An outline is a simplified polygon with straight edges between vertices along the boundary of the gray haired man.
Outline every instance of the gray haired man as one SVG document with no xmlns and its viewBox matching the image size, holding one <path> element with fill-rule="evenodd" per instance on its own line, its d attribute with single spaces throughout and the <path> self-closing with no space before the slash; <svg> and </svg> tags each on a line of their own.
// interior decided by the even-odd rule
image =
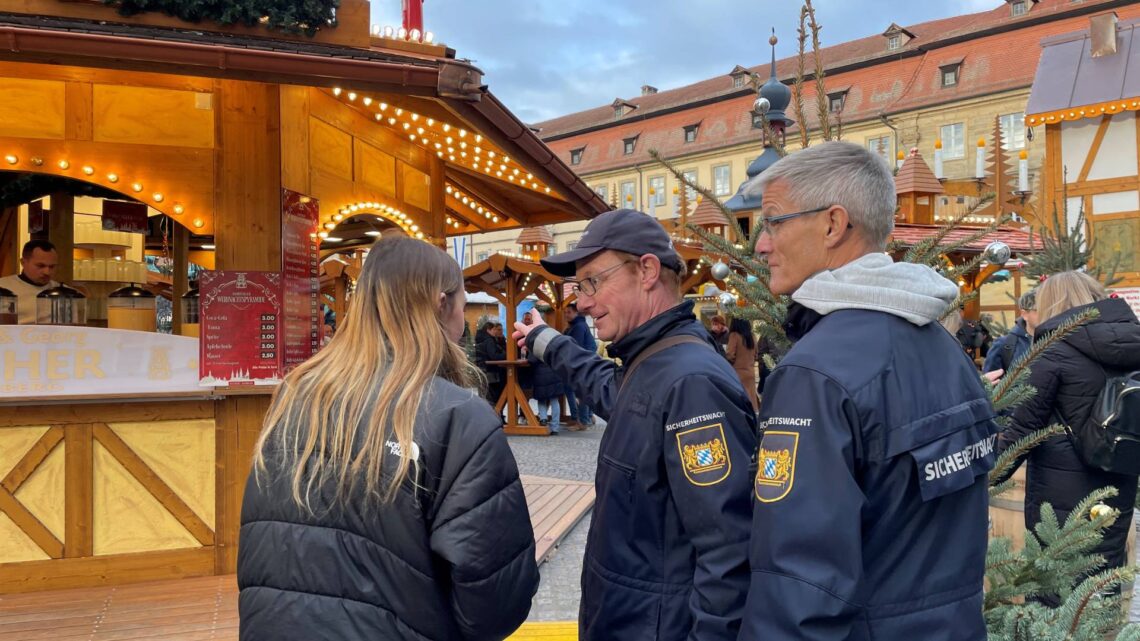
<svg viewBox="0 0 1140 641">
<path fill-rule="evenodd" d="M 981 610 L 986 541 L 987 483 L 996 431 L 992 409 L 976 371 L 953 338 L 937 322 L 957 293 L 956 285 L 925 266 L 895 262 L 883 252 L 892 229 L 896 199 L 893 178 L 885 162 L 859 145 L 830 141 L 787 156 L 759 176 L 753 186 L 764 193 L 756 252 L 769 260 L 772 292 L 791 296 L 787 329 L 795 344 L 767 381 L 760 419 L 762 435 L 753 490 L 755 499 L 750 558 L 752 577 L 740 640 L 753 641 L 900 639 L 981 640 L 986 636 Z"/>
</svg>

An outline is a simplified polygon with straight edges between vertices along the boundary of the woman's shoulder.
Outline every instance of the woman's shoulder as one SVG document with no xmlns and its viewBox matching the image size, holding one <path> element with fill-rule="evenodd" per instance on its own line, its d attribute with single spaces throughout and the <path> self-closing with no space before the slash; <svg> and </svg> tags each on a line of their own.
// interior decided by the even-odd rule
<svg viewBox="0 0 1140 641">
<path fill-rule="evenodd" d="M 461 426 L 468 429 L 474 428 L 487 431 L 501 427 L 501 420 L 486 400 L 474 390 L 462 387 L 440 377 L 433 377 L 423 398 L 423 408 L 428 420 L 429 425 L 438 429 L 445 429 Z"/>
</svg>

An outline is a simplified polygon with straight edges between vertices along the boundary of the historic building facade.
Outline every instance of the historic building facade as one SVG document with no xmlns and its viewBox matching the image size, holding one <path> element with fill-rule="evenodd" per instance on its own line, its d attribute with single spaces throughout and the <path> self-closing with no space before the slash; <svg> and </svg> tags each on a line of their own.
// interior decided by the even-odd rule
<svg viewBox="0 0 1140 641">
<path fill-rule="evenodd" d="M 1045 148 L 1044 127 L 1027 125 L 1024 114 L 1044 38 L 1086 29 L 1092 16 L 1113 11 L 1123 20 L 1140 17 L 1140 4 L 1118 0 L 996 0 L 992 10 L 902 27 L 892 23 L 882 33 L 824 48 L 826 103 L 843 139 L 865 145 L 892 161 L 916 147 L 934 167 L 935 141 L 942 142 L 942 175 L 949 180 L 975 177 L 978 156 L 991 146 L 996 123 L 1000 124 L 1016 177 L 1016 158 L 1023 149 L 1029 158 L 1029 189 L 1037 194 L 1042 187 Z M 761 82 L 769 76 L 768 63 L 749 68 L 737 66 L 722 75 L 687 86 L 661 91 L 643 85 L 640 95 L 533 125 L 542 139 L 612 206 L 637 208 L 664 219 L 676 216 L 677 181 L 648 154 L 654 149 L 725 201 L 745 178 L 746 167 L 762 150 L 758 116 L 752 112 L 756 93 L 748 74 L 757 73 Z M 467 245 L 467 265 L 496 251 L 518 251 L 517 232 L 475 235 Z M 820 139 L 815 83 L 809 78 L 805 85 L 803 119 L 813 142 Z M 564 251 L 575 244 L 585 223 L 567 223 L 553 227 L 552 251 Z M 971 197 L 948 193 L 936 198 L 936 212 L 953 213 L 971 204 Z M 776 62 L 777 77 L 790 86 L 795 75 L 796 59 L 788 58 Z M 800 149 L 800 122 L 787 130 L 788 149 Z M 801 120 L 794 108 L 789 108 L 788 117 Z"/>
</svg>

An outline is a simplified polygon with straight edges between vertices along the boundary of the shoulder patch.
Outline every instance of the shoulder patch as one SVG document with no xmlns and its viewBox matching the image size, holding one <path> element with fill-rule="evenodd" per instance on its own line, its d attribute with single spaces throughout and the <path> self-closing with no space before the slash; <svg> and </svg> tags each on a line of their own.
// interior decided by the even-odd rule
<svg viewBox="0 0 1140 641">
<path fill-rule="evenodd" d="M 685 476 L 693 485 L 706 486 L 717 484 L 727 478 L 731 469 L 731 462 L 722 424 L 718 423 L 678 432 L 676 437 L 681 463 Z"/>
<path fill-rule="evenodd" d="M 789 494 L 793 486 L 798 445 L 799 434 L 794 432 L 766 431 L 761 442 L 758 459 L 759 463 L 754 485 L 754 490 L 757 500 L 766 503 L 779 502 Z"/>
</svg>

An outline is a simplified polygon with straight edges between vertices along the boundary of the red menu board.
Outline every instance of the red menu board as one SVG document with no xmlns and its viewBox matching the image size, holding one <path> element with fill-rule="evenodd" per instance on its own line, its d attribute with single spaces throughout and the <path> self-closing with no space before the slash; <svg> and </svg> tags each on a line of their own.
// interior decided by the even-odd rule
<svg viewBox="0 0 1140 641">
<path fill-rule="evenodd" d="M 146 204 L 105 199 L 102 202 L 102 229 L 109 231 L 115 231 L 142 234 L 147 234 L 149 230 L 148 223 L 148 209 Z"/>
<path fill-rule="evenodd" d="M 206 386 L 273 384 L 279 381 L 281 374 L 280 342 L 282 277 L 280 273 L 261 272 L 205 271 L 199 277 L 200 301 L 200 355 L 199 362 L 200 384 Z"/>
<path fill-rule="evenodd" d="M 319 296 L 319 240 L 318 235 L 319 205 L 316 199 L 285 189 L 282 198 L 283 315 L 282 334 L 282 373 L 286 372 L 313 355 L 319 347 L 321 323 Z"/>
</svg>

